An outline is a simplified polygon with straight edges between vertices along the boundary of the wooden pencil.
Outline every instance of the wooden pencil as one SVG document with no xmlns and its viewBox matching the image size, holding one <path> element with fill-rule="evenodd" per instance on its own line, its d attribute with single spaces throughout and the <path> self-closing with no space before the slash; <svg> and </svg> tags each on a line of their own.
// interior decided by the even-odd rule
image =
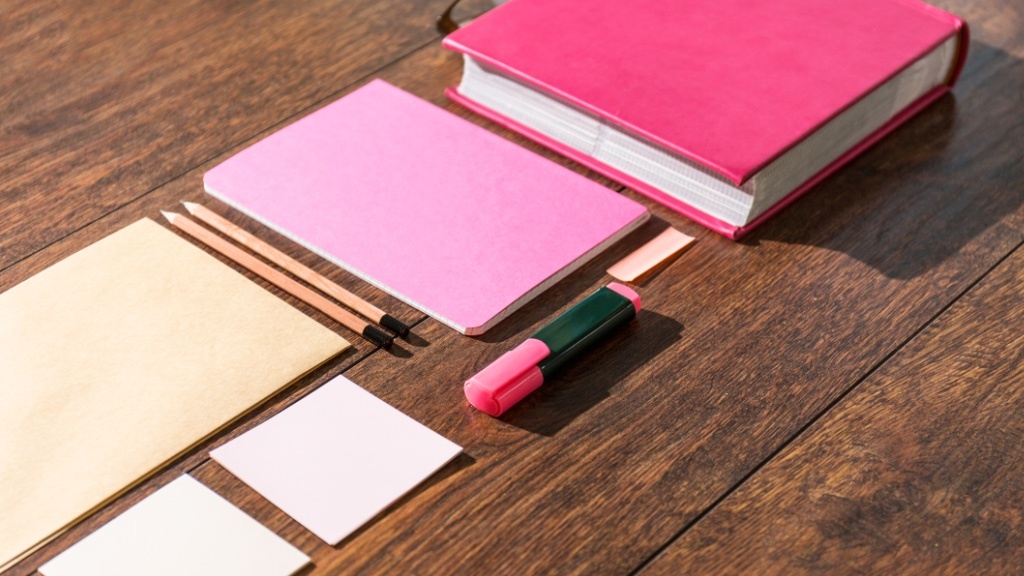
<svg viewBox="0 0 1024 576">
<path fill-rule="evenodd" d="M 410 328 L 392 316 L 335 283 L 207 208 L 201 204 L 182 201 L 184 206 L 192 216 L 308 283 L 365 317 L 402 336 L 407 336 Z"/>
<path fill-rule="evenodd" d="M 177 213 L 162 211 L 163 215 L 172 225 L 201 243 L 220 253 L 237 264 L 258 275 L 297 298 L 323 312 L 351 330 L 361 335 L 371 342 L 384 348 L 389 348 L 393 342 L 393 337 L 389 334 L 346 310 L 310 289 L 204 228 L 183 215 Z"/>
</svg>

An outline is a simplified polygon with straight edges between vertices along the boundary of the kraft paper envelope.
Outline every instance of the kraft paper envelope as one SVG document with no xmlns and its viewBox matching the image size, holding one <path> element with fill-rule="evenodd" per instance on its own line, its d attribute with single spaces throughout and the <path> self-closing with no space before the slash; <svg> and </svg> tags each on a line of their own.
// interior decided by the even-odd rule
<svg viewBox="0 0 1024 576">
<path fill-rule="evenodd" d="M 189 476 L 181 476 L 137 504 L 87 537 L 42 566 L 39 573 L 47 576 L 177 576 L 186 574 L 193 576 L 236 574 L 250 576 L 289 576 L 309 563 L 308 557 L 211 490 Z"/>
<path fill-rule="evenodd" d="M 170 231 L 147 219 L 139 221 L 88 247 L 0 295 L 0 570 L 15 562 L 312 369 L 349 346 L 345 340 Z"/>
</svg>

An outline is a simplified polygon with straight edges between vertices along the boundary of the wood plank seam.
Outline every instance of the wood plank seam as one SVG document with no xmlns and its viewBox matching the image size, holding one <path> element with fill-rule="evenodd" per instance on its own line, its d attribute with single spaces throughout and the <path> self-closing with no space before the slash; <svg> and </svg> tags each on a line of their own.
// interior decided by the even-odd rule
<svg viewBox="0 0 1024 576">
<path fill-rule="evenodd" d="M 830 412 L 891 359 L 895 356 L 984 279 L 990 276 L 995 269 L 1024 246 L 1023 240 L 1001 257 L 981 275 L 972 281 L 959 293 L 912 333 L 870 368 L 848 388 L 842 392 L 822 410 L 811 418 L 773 451 L 685 525 L 675 534 L 639 564 L 629 575 L 633 576 L 640 574 L 686 533 L 714 510 L 767 465 L 773 461 L 817 422 Z"/>
</svg>

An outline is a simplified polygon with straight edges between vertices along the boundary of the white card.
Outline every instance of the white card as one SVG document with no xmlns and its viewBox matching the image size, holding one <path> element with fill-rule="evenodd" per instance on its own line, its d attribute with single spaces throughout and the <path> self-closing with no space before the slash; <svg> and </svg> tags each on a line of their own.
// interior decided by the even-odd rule
<svg viewBox="0 0 1024 576">
<path fill-rule="evenodd" d="M 461 448 L 382 401 L 342 376 L 338 376 L 281 413 L 210 453 L 215 460 L 327 543 L 335 545 L 461 453 Z"/>
<path fill-rule="evenodd" d="M 39 571 L 46 576 L 136 576 L 143 573 L 148 576 L 211 575 L 284 576 L 293 574 L 309 562 L 308 557 L 211 490 L 189 476 L 181 476 L 137 504 L 41 567 Z"/>
</svg>

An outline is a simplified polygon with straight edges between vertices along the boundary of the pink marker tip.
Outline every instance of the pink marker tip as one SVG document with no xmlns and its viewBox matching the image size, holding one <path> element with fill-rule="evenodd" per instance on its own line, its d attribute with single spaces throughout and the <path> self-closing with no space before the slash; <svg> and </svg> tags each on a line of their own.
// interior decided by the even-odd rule
<svg viewBox="0 0 1024 576">
<path fill-rule="evenodd" d="M 492 416 L 498 416 L 543 384 L 543 375 L 536 365 L 550 354 L 550 350 L 543 342 L 531 338 L 500 357 L 466 382 L 464 386 L 464 392 L 469 402 L 478 409 Z"/>
</svg>

